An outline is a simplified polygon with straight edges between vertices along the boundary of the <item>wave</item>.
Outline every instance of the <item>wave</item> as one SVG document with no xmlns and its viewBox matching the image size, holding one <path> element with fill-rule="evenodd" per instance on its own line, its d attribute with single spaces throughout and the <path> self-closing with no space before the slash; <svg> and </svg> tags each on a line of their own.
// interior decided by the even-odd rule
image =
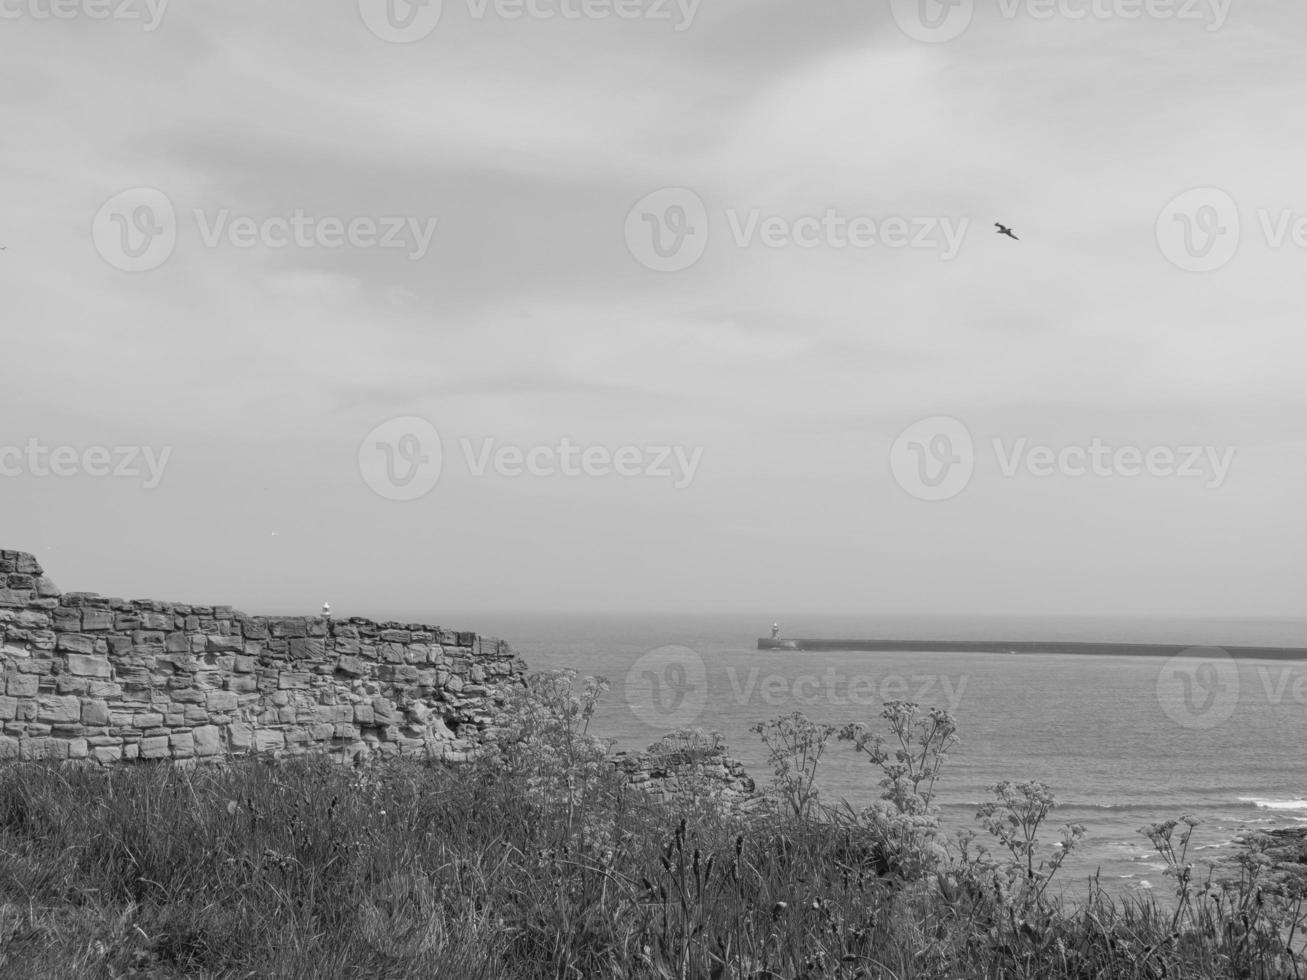
<svg viewBox="0 0 1307 980">
<path fill-rule="evenodd" d="M 1164 804 L 1160 806 L 1156 803 L 1106 803 L 1060 802 L 1052 812 L 1054 816 L 1069 811 L 1090 810 L 1094 811 L 1155 813 L 1167 808 Z M 991 803 L 995 800 L 968 802 L 943 802 L 939 804 L 942 809 L 975 809 L 983 803 Z M 1214 803 L 1188 805 L 1190 810 L 1221 809 L 1223 805 Z"/>
<path fill-rule="evenodd" d="M 1254 808 L 1281 811 L 1307 811 L 1307 799 L 1282 800 L 1254 797 L 1238 797 L 1241 803 L 1251 804 Z"/>
<path fill-rule="evenodd" d="M 1307 798 L 1285 799 L 1237 796 L 1237 802 L 1196 802 L 1184 804 L 1168 804 L 1131 802 L 1109 803 L 1069 802 L 1059 803 L 1052 816 L 1063 816 L 1072 811 L 1089 811 L 1125 814 L 1133 812 L 1144 814 L 1154 814 L 1168 812 L 1197 814 L 1206 811 L 1227 811 L 1239 809 L 1252 809 L 1284 812 L 1286 818 L 1297 812 L 1305 815 L 1294 819 L 1307 819 Z M 984 802 L 995 802 L 991 801 L 940 802 L 941 810 L 974 810 Z"/>
</svg>

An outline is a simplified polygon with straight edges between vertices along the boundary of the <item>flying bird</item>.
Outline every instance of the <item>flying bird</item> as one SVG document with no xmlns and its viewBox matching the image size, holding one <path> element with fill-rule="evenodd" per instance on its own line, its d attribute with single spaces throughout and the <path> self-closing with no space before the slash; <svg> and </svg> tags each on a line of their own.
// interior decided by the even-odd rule
<svg viewBox="0 0 1307 980">
<path fill-rule="evenodd" d="M 996 222 L 997 234 L 1005 235 L 1015 240 L 1020 240 L 1012 231 L 1010 227 L 1003 226 L 1002 224 Z"/>
</svg>

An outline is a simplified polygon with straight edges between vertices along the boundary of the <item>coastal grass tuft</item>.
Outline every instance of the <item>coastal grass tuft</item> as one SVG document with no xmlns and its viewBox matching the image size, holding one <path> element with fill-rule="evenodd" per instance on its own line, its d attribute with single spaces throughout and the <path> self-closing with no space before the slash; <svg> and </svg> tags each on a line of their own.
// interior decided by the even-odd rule
<svg viewBox="0 0 1307 980">
<path fill-rule="evenodd" d="M 515 706 L 514 740 L 501 751 L 460 767 L 398 760 L 355 769 L 324 760 L 243 758 L 192 770 L 148 763 L 107 771 L 23 762 L 0 765 L 0 977 L 29 978 L 497 978 L 783 980 L 886 978 L 1295 978 L 1307 974 L 1300 947 L 1304 880 L 1252 846 L 1229 876 L 1199 881 L 1185 855 L 1193 821 L 1177 820 L 1142 829 L 1169 865 L 1175 899 L 1112 899 L 1093 880 L 1056 894 L 1049 884 L 1086 829 L 1062 827 L 1055 845 L 1040 840 L 1056 804 L 1046 787 L 1034 782 L 1001 784 L 977 814 L 977 831 L 947 840 L 932 802 L 957 730 L 948 714 L 894 701 L 874 723 L 837 732 L 797 714 L 760 726 L 776 776 L 779 805 L 740 808 L 704 789 L 661 803 L 630 787 L 587 731 L 603 682 L 575 689 L 571 673 L 534 679 Z M 820 801 L 814 778 L 822 757 L 845 742 L 867 759 L 884 797 L 863 811 Z M 681 732 L 661 747 L 669 760 L 719 748 Z"/>
</svg>

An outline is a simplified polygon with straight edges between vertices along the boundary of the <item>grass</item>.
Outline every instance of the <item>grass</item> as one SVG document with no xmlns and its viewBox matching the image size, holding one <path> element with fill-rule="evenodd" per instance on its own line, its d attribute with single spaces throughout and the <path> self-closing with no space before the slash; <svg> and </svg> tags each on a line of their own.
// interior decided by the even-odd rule
<svg viewBox="0 0 1307 980">
<path fill-rule="evenodd" d="M 599 746 L 585 733 L 587 699 L 556 685 L 532 689 L 554 705 L 532 716 L 533 744 L 516 746 L 500 758 L 458 768 L 398 761 L 360 771 L 325 761 L 237 759 L 222 767 L 187 769 L 144 764 L 107 772 L 24 762 L 0 766 L 0 977 L 33 978 L 193 977 L 198 978 L 688 978 L 714 980 L 829 978 L 1079 978 L 1298 977 L 1305 961 L 1289 952 L 1300 904 L 1282 875 L 1251 853 L 1230 882 L 1197 885 L 1186 870 L 1187 822 L 1157 825 L 1155 844 L 1176 870 L 1176 909 L 1143 899 L 1115 902 L 1091 884 L 1076 902 L 1048 897 L 1058 849 L 1046 855 L 1036 835 L 1052 804 L 1039 784 L 1004 785 L 981 819 L 997 855 L 980 850 L 981 837 L 941 843 L 929 806 L 908 789 L 933 786 L 953 732 L 945 717 L 887 705 L 888 752 L 864 729 L 845 733 L 883 774 L 887 800 L 863 813 L 819 804 L 809 776 L 831 732 L 804 733 L 805 718 L 790 716 L 772 753 L 778 774 L 801 780 L 796 802 L 745 814 L 703 799 L 685 808 L 653 804 L 596 759 Z M 798 764 L 782 765 L 785 743 L 802 753 Z"/>
</svg>

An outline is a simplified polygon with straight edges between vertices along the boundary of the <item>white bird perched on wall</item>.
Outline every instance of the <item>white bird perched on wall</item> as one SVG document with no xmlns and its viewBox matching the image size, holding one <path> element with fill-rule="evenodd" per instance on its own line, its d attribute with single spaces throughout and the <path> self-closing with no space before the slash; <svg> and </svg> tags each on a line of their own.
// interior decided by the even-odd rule
<svg viewBox="0 0 1307 980">
<path fill-rule="evenodd" d="M 323 617 L 327 618 L 331 618 L 331 611 L 329 603 L 324 602 L 322 608 L 322 613 Z"/>
</svg>

